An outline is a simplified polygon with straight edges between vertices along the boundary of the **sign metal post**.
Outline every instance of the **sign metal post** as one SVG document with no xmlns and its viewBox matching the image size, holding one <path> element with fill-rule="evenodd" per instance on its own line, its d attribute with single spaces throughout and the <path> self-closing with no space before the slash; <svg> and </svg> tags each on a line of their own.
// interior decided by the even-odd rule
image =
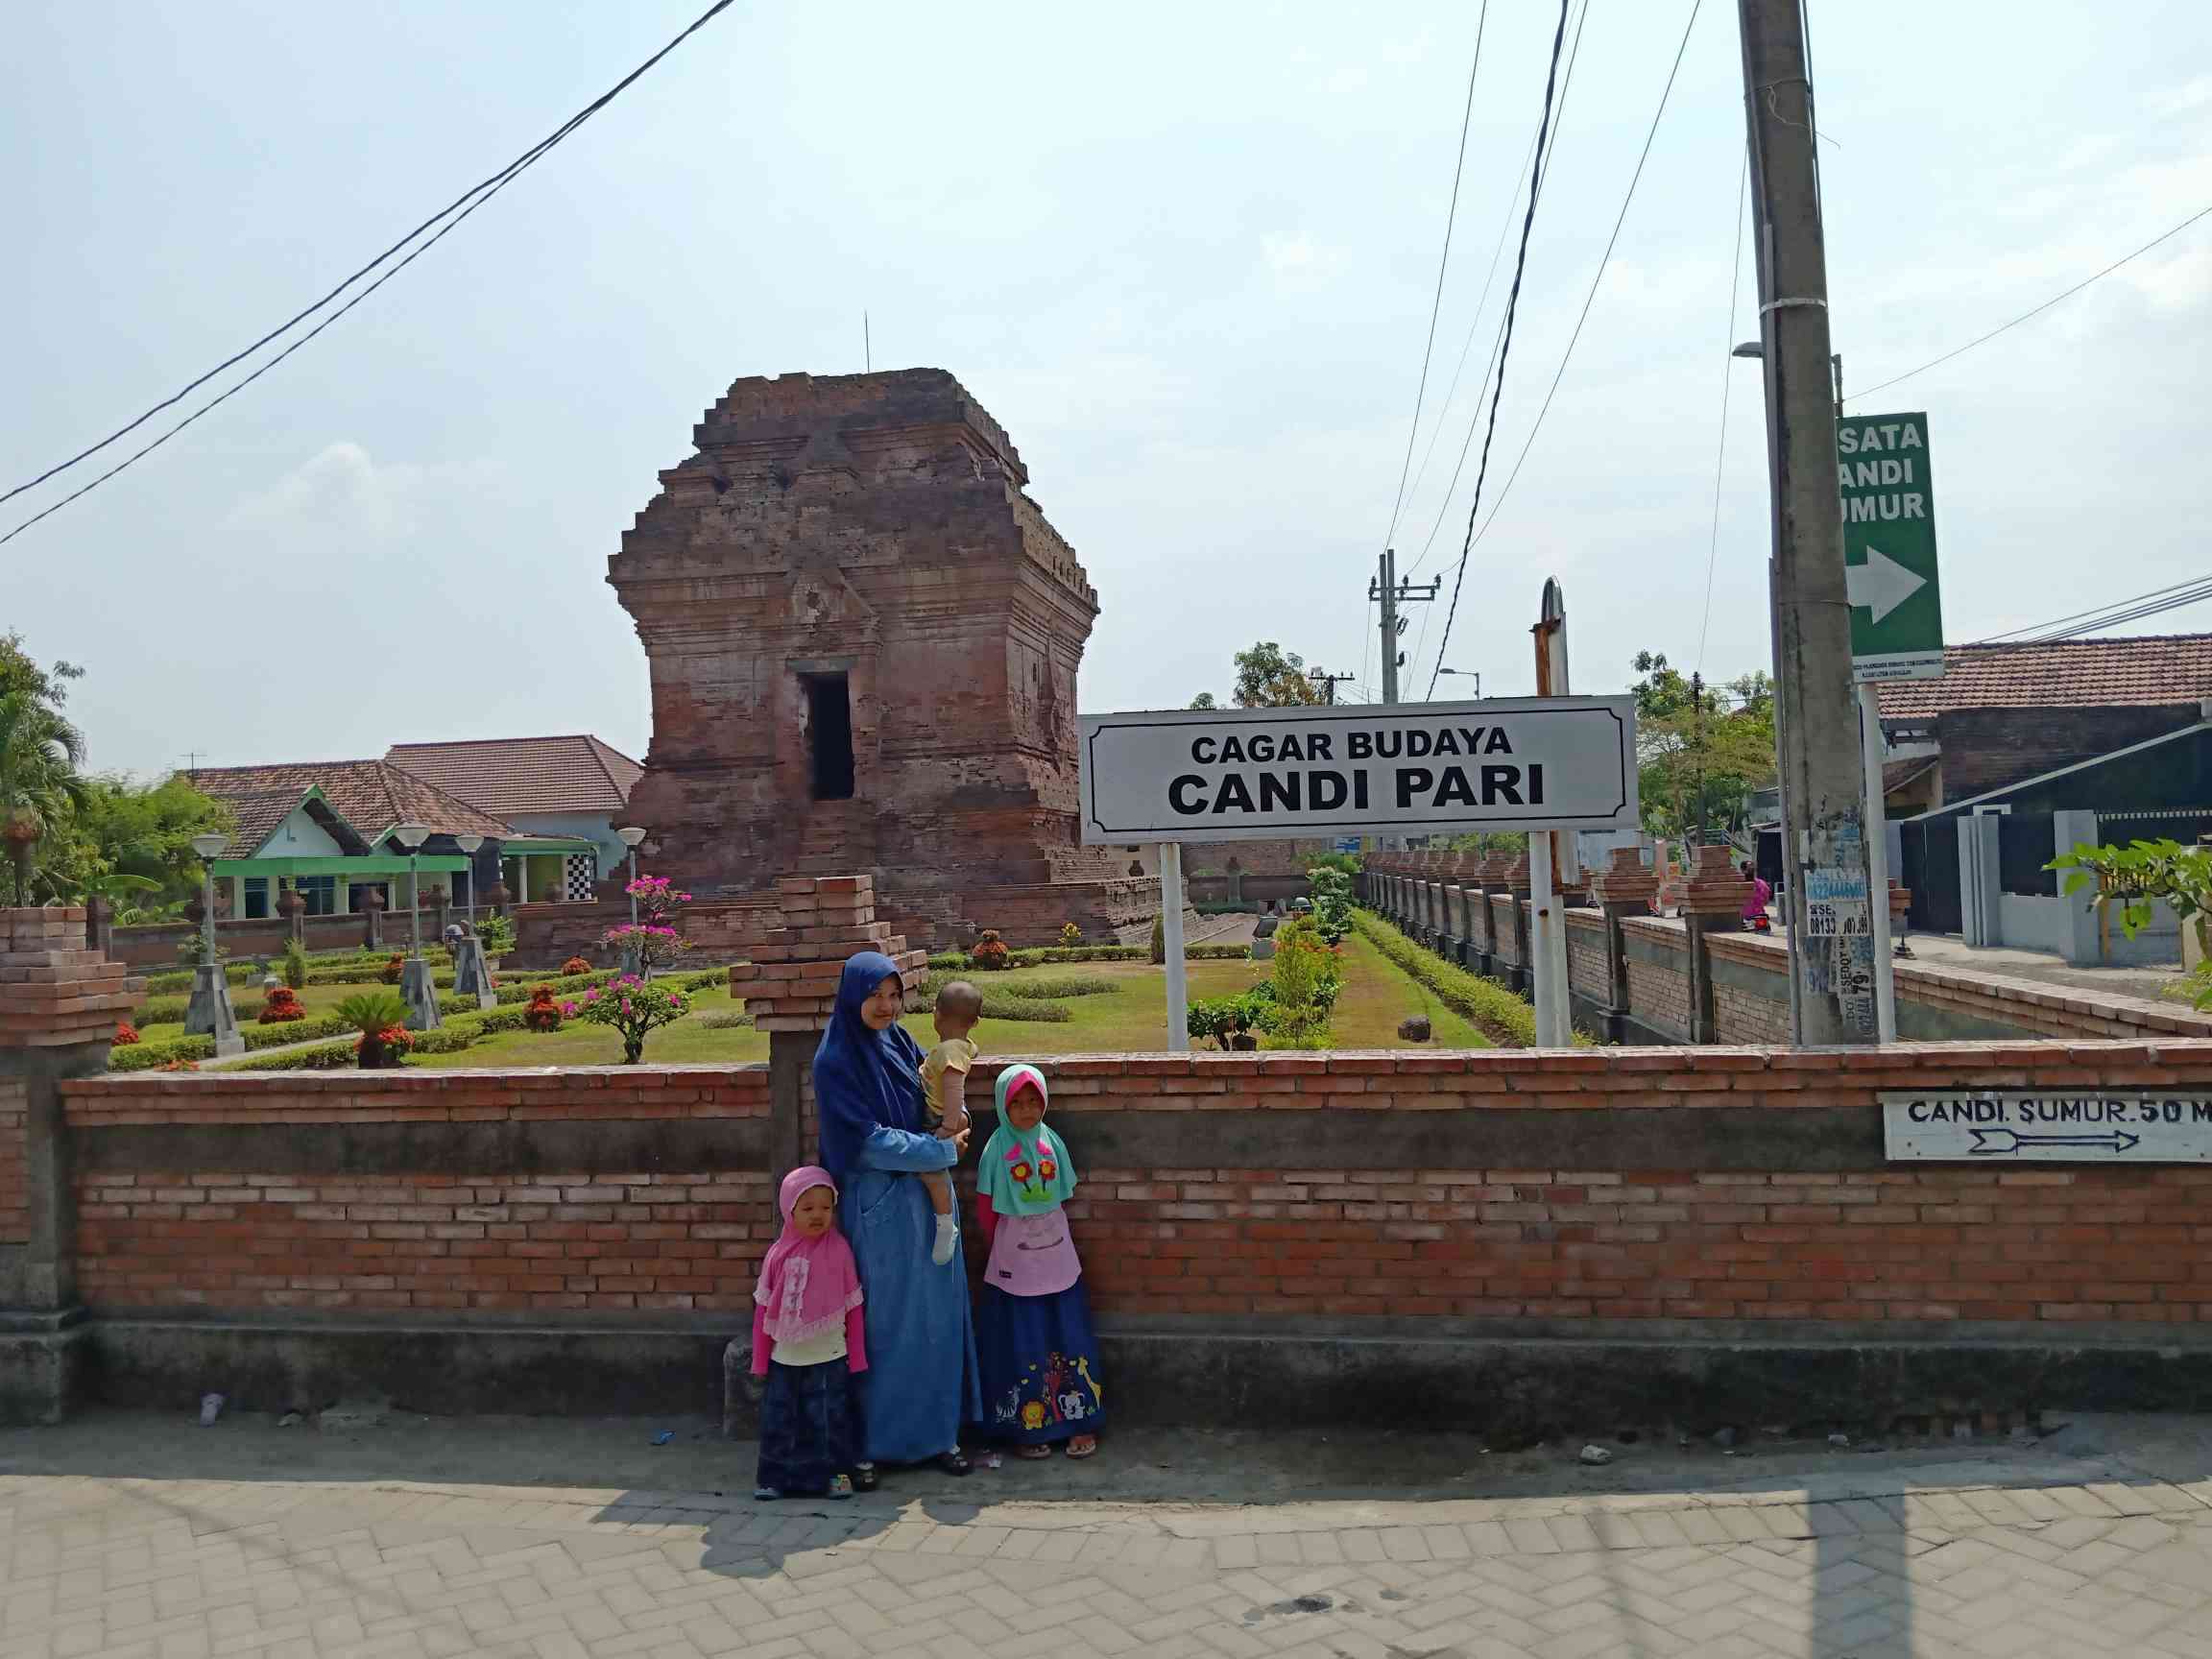
<svg viewBox="0 0 2212 1659">
<path fill-rule="evenodd" d="M 1885 1045 L 1897 1041 L 1893 953 L 1888 904 L 1889 879 L 1878 684 L 1887 680 L 1941 678 L 1944 668 L 1940 592 L 1926 415 L 1917 413 L 1839 417 L 1837 428 L 1839 488 L 1841 503 L 1847 598 L 1851 609 L 1853 669 L 1860 713 L 1868 870 L 1868 930 L 1878 1039 Z"/>
</svg>

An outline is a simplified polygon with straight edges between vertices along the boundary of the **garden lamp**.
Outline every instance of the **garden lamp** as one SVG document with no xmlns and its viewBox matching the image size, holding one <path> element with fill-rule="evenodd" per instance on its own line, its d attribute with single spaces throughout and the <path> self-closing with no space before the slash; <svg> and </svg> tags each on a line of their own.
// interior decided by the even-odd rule
<svg viewBox="0 0 2212 1659">
<path fill-rule="evenodd" d="M 616 834 L 628 850 L 629 871 L 629 885 L 635 887 L 637 878 L 637 848 L 647 835 L 647 830 L 637 827 L 624 827 L 616 830 Z M 637 894 L 633 891 L 631 897 L 631 926 L 635 929 L 638 924 L 638 909 Z"/>
<path fill-rule="evenodd" d="M 212 862 L 228 845 L 229 837 L 222 832 L 206 832 L 191 837 L 190 844 L 194 852 L 202 858 L 204 866 L 204 911 L 202 926 L 202 962 L 204 967 L 214 963 L 214 912 Z"/>
<path fill-rule="evenodd" d="M 409 822 L 395 826 L 391 837 L 409 852 L 411 934 L 411 955 L 419 959 L 421 954 L 419 856 L 421 848 L 431 832 L 426 827 L 418 823 Z"/>
<path fill-rule="evenodd" d="M 464 854 L 469 857 L 467 913 L 469 930 L 472 936 L 475 930 L 474 923 L 475 871 L 474 855 L 484 843 L 485 837 L 477 834 L 465 834 L 454 837 L 456 844 Z"/>
</svg>

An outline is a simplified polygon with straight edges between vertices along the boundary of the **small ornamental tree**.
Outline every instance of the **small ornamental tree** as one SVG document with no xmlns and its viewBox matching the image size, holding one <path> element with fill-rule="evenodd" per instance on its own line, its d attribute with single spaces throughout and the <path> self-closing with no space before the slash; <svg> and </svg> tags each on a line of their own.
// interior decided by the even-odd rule
<svg viewBox="0 0 2212 1659">
<path fill-rule="evenodd" d="M 394 952 L 380 970 L 379 977 L 383 983 L 391 985 L 400 984 L 404 974 L 405 957 L 401 954 Z"/>
<path fill-rule="evenodd" d="M 1312 891 L 1315 920 L 1326 942 L 1334 946 L 1350 930 L 1354 896 L 1351 877 L 1340 870 L 1329 867 L 1315 867 L 1308 873 Z"/>
<path fill-rule="evenodd" d="M 1081 947 L 1085 937 L 1081 928 L 1074 921 L 1068 921 L 1060 931 L 1060 945 L 1066 949 L 1075 949 Z"/>
<path fill-rule="evenodd" d="M 593 965 L 584 957 L 578 955 L 570 957 L 564 961 L 560 968 L 560 974 L 565 976 L 584 975 L 593 972 Z"/>
<path fill-rule="evenodd" d="M 2053 859 L 2047 868 L 2066 872 L 2061 890 L 2068 896 L 2091 889 L 2090 904 L 2112 903 L 2127 936 L 2132 939 L 2153 920 L 2155 903 L 2163 901 L 2174 910 L 2182 928 L 2195 931 L 2200 946 L 2212 947 L 2207 921 L 2212 918 L 2212 845 L 2184 846 L 2172 839 L 2137 840 L 2125 847 L 2081 845 Z M 2212 979 L 2199 974 L 2188 987 L 2198 1007 L 2212 1007 Z"/>
<path fill-rule="evenodd" d="M 639 1063 L 646 1038 L 652 1030 L 674 1022 L 691 1011 L 689 1000 L 681 990 L 667 983 L 654 983 L 626 974 L 574 1000 L 562 1003 L 561 1012 L 565 1017 L 612 1026 L 621 1035 L 624 1046 L 623 1065 Z"/>
<path fill-rule="evenodd" d="M 692 894 L 675 889 L 669 878 L 645 875 L 627 884 L 624 891 L 637 902 L 638 922 L 609 929 L 603 936 L 602 945 L 621 952 L 641 977 L 650 978 L 656 970 L 669 966 L 692 947 L 676 926 L 683 905 L 692 901 Z"/>
<path fill-rule="evenodd" d="M 404 1000 L 388 991 L 357 993 L 339 1003 L 334 1014 L 362 1033 L 355 1046 L 360 1070 L 398 1068 L 413 1041 L 404 1024 L 408 1010 Z"/>
<path fill-rule="evenodd" d="M 997 972 L 1008 969 L 1011 965 L 1009 949 L 1000 934 L 996 929 L 983 929 L 969 954 L 973 966 L 979 971 Z"/>
<path fill-rule="evenodd" d="M 296 991 L 306 986 L 308 969 L 306 959 L 299 940 L 287 940 L 280 971 L 284 985 Z"/>
</svg>

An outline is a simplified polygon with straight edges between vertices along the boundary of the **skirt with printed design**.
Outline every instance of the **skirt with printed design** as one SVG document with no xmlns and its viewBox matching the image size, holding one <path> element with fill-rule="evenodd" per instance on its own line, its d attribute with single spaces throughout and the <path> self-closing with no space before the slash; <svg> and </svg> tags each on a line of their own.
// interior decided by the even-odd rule
<svg viewBox="0 0 2212 1659">
<path fill-rule="evenodd" d="M 800 1367 L 770 1362 L 760 1412 L 757 1486 L 792 1496 L 824 1496 L 835 1475 L 852 1473 L 858 1459 L 858 1437 L 849 1361 L 843 1358 Z"/>
<path fill-rule="evenodd" d="M 1099 1431 L 1104 1422 L 1099 1353 L 1083 1283 L 1079 1280 L 1064 1291 L 1043 1296 L 1014 1296 L 986 1284 L 977 1306 L 976 1343 L 983 1391 L 986 1433 L 1013 1444 L 1050 1444 Z"/>
</svg>

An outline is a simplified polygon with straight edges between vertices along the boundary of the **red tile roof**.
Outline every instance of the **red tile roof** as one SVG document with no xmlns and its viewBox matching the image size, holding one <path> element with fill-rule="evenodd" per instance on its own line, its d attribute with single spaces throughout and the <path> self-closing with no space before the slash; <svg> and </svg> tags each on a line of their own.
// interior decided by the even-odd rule
<svg viewBox="0 0 2212 1659">
<path fill-rule="evenodd" d="M 1945 647 L 1946 673 L 1942 679 L 1892 682 L 1879 687 L 1880 713 L 1887 719 L 1929 717 L 1950 709 L 2007 707 L 2087 707 L 2188 703 L 2212 697 L 2212 634 L 2105 638 L 2080 638 L 2049 643 L 1991 644 Z"/>
<path fill-rule="evenodd" d="M 373 840 L 395 825 L 411 819 L 426 825 L 434 834 L 478 833 L 493 839 L 514 839 L 516 830 L 503 821 L 453 796 L 410 772 L 380 759 L 201 769 L 184 774 L 200 791 L 230 804 L 241 824 L 232 856 L 244 856 L 262 843 L 312 787 L 319 787 L 333 808 L 367 840 Z"/>
<path fill-rule="evenodd" d="M 644 768 L 592 735 L 573 735 L 394 745 L 385 758 L 487 811 L 507 815 L 560 812 L 613 813 L 621 810 Z"/>
</svg>

